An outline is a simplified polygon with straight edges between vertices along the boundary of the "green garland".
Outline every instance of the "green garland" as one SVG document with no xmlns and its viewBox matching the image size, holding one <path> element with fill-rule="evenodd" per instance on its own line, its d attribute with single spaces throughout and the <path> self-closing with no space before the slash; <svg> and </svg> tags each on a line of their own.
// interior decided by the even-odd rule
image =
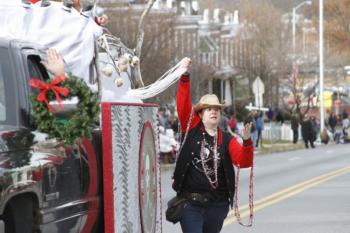
<svg viewBox="0 0 350 233">
<path fill-rule="evenodd" d="M 85 137 L 91 138 L 91 129 L 95 126 L 99 119 L 99 110 L 100 112 L 98 94 L 91 91 L 84 81 L 69 74 L 68 78 L 63 82 L 56 86 L 65 87 L 69 90 L 69 97 L 73 97 L 76 96 L 79 100 L 76 113 L 69 119 L 65 120 L 57 119 L 55 113 L 50 112 L 46 104 L 37 100 L 37 95 L 32 95 L 31 99 L 33 108 L 32 113 L 38 129 L 40 131 L 48 134 L 50 138 L 56 138 L 66 144 L 73 144 L 78 140 Z M 47 91 L 46 97 L 49 102 L 57 99 L 52 91 Z"/>
</svg>

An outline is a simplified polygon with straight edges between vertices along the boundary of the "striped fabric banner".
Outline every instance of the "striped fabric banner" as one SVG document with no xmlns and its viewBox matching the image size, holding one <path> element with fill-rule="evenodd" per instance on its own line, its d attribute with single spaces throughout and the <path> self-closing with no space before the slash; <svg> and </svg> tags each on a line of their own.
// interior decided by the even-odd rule
<svg viewBox="0 0 350 233">
<path fill-rule="evenodd" d="M 161 221 L 161 203 L 160 170 L 158 128 L 157 105 L 148 104 L 102 103 L 103 156 L 104 207 L 105 233 L 122 233 L 126 232 L 135 233 L 158 233 L 162 232 Z"/>
</svg>

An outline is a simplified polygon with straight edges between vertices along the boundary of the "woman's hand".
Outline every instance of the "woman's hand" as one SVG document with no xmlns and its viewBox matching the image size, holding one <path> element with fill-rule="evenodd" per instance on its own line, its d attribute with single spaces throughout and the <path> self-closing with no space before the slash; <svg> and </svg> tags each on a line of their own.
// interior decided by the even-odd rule
<svg viewBox="0 0 350 233">
<path fill-rule="evenodd" d="M 192 62 L 190 58 L 186 57 L 184 58 L 180 61 L 180 67 L 182 68 L 184 68 L 188 71 L 186 72 L 191 72 L 192 64 Z"/>
<path fill-rule="evenodd" d="M 252 122 L 245 124 L 243 129 L 242 136 L 243 136 L 243 140 L 249 140 L 247 139 L 251 138 L 251 132 Z"/>
<path fill-rule="evenodd" d="M 64 62 L 62 56 L 53 48 L 49 48 L 47 52 L 47 60 L 46 62 L 42 61 L 41 62 L 50 73 L 56 76 L 64 74 Z"/>
</svg>

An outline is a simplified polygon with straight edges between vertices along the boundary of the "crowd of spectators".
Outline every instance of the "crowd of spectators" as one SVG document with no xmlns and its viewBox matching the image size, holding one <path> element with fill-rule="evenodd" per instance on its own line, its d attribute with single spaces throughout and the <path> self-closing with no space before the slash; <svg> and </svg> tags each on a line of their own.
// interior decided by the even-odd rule
<svg viewBox="0 0 350 233">
<path fill-rule="evenodd" d="M 254 145 L 257 148 L 262 146 L 262 137 L 264 129 L 264 124 L 271 122 L 282 126 L 286 120 L 290 123 L 293 136 L 292 142 L 295 144 L 301 139 L 305 145 L 305 148 L 315 148 L 315 141 L 320 137 L 322 143 L 327 143 L 331 140 L 337 143 L 345 143 L 350 142 L 350 122 L 348 113 L 344 110 L 341 114 L 335 114 L 331 111 L 327 112 L 327 118 L 325 123 L 326 129 L 324 133 L 320 132 L 320 123 L 318 118 L 311 114 L 305 114 L 301 119 L 298 114 L 294 113 L 286 118 L 286 114 L 278 108 L 274 109 L 270 108 L 267 112 L 257 111 L 249 111 L 245 117 L 240 117 L 242 122 L 239 121 L 236 114 L 226 109 L 222 111 L 221 120 L 219 126 L 223 131 L 228 132 L 235 137 L 240 137 L 240 131 L 239 127 L 249 122 L 253 123 L 251 130 L 251 134 Z M 164 107 L 159 107 L 159 123 L 163 130 L 171 129 L 177 142 L 180 140 L 178 121 L 175 109 L 174 110 Z"/>
</svg>

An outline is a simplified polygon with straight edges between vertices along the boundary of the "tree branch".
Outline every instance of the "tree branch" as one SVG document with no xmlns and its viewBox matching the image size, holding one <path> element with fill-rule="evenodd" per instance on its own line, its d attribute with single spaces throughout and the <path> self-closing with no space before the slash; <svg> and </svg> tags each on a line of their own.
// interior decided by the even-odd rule
<svg viewBox="0 0 350 233">
<path fill-rule="evenodd" d="M 141 67 L 140 69 L 141 61 L 141 52 L 143 43 L 144 35 L 144 21 L 146 17 L 150 11 L 155 1 L 156 0 L 149 0 L 146 6 L 146 7 L 141 15 L 138 25 L 136 40 L 136 42 L 135 55 L 140 59 L 140 63 L 139 64 L 136 68 L 135 77 L 136 75 L 135 80 L 138 82 L 136 83 L 135 84 L 135 88 L 138 88 L 140 86 L 144 86 L 144 83 L 141 76 Z"/>
<path fill-rule="evenodd" d="M 149 0 L 140 18 L 138 26 L 138 30 L 136 38 L 136 42 L 135 55 L 139 57 L 139 59 L 141 55 L 141 51 L 144 37 L 144 21 L 146 17 L 151 9 L 155 1 L 156 0 Z"/>
</svg>

